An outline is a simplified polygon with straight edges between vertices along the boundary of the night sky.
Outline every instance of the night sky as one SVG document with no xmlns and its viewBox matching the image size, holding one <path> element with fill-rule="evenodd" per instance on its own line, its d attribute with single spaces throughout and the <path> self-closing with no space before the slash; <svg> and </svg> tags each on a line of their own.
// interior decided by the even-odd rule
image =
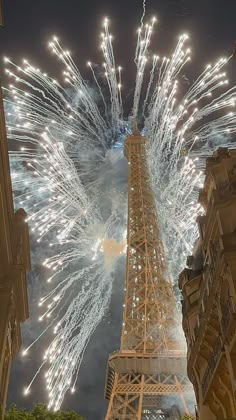
<svg viewBox="0 0 236 420">
<path fill-rule="evenodd" d="M 5 25 L 1 30 L 1 52 L 15 61 L 30 57 L 31 62 L 60 79 L 61 68 L 49 52 L 47 45 L 51 35 L 57 34 L 63 45 L 70 50 L 85 79 L 90 77 L 86 64 L 88 60 L 98 63 L 103 62 L 99 47 L 99 37 L 102 21 L 105 16 L 109 17 L 111 22 L 111 32 L 114 36 L 114 46 L 116 57 L 116 62 L 124 68 L 123 79 L 123 90 L 128 98 L 133 86 L 135 71 L 133 60 L 137 29 L 142 15 L 142 0 L 6 0 L 4 6 L 4 17 Z M 158 22 L 152 44 L 152 52 L 167 56 L 173 49 L 180 34 L 186 32 L 191 36 L 192 62 L 189 78 L 194 78 L 205 64 L 223 56 L 227 56 L 231 54 L 236 36 L 236 0 L 146 0 L 146 17 L 158 16 Z M 124 275 L 124 267 L 120 266 L 120 277 L 115 282 L 111 310 L 107 317 L 98 327 L 87 348 L 80 373 L 77 389 L 80 393 L 66 396 L 63 408 L 77 410 L 88 420 L 103 420 L 106 408 L 103 398 L 106 363 L 109 352 L 119 349 L 119 341 L 121 321 L 122 295 Z M 9 391 L 9 403 L 14 402 L 29 409 L 35 401 L 46 400 L 43 378 L 37 381 L 31 394 L 27 399 L 23 397 L 22 388 L 31 378 L 40 362 L 40 355 L 31 351 L 31 356 L 23 360 L 19 358 L 14 362 Z M 34 321 L 38 316 L 35 303 L 41 288 L 42 271 L 36 264 L 34 273 L 29 276 L 30 315 L 31 322 L 27 321 L 22 330 L 24 342 L 28 344 L 35 333 Z M 231 78 L 236 79 L 236 63 L 231 63 L 230 68 Z M 40 250 L 34 247 L 33 252 L 37 257 Z M 3 82 L 6 81 L 2 71 Z M 43 348 L 43 342 L 39 345 Z"/>
</svg>

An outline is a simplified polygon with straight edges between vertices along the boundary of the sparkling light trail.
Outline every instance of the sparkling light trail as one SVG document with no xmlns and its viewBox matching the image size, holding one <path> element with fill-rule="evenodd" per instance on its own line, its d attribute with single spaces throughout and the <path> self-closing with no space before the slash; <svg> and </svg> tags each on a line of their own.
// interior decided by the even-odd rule
<svg viewBox="0 0 236 420">
<path fill-rule="evenodd" d="M 50 408 L 58 410 L 68 389 L 74 392 L 81 362 L 89 339 L 109 307 L 112 290 L 113 274 L 118 259 L 125 254 L 126 196 L 119 186 L 119 179 L 114 178 L 113 168 L 122 160 L 122 144 L 124 137 L 130 130 L 129 118 L 124 115 L 122 100 L 121 66 L 116 66 L 108 20 L 105 18 L 101 38 L 101 48 L 104 60 L 104 81 L 97 73 L 97 67 L 92 62 L 88 63 L 94 86 L 85 81 L 73 60 L 70 52 L 63 49 L 58 38 L 54 36 L 49 45 L 51 52 L 57 56 L 63 66 L 63 83 L 52 78 L 25 59 L 20 67 L 6 57 L 6 71 L 12 81 L 5 91 L 5 103 L 8 137 L 12 148 L 11 157 L 12 179 L 17 205 L 26 208 L 34 241 L 45 243 L 43 266 L 48 270 L 48 292 L 38 300 L 40 312 L 39 321 L 45 323 L 42 332 L 30 346 L 22 352 L 23 357 L 28 353 L 46 331 L 52 333 L 52 338 L 43 356 L 42 364 L 32 381 L 24 390 L 25 395 L 29 393 L 35 377 L 43 370 L 45 374 Z M 148 140 L 147 149 L 152 185 L 156 198 L 162 235 L 170 271 L 173 281 L 184 265 L 184 261 L 197 237 L 196 216 L 203 211 L 197 203 L 197 195 L 203 179 L 202 170 L 205 159 L 219 145 L 231 146 L 232 135 L 236 130 L 236 114 L 234 109 L 236 98 L 236 86 L 229 88 L 224 68 L 229 60 L 222 58 L 212 65 L 208 65 L 186 93 L 178 78 L 190 60 L 187 35 L 181 35 L 173 54 L 168 58 L 155 55 L 150 59 L 151 38 L 156 18 L 149 23 L 141 26 L 138 32 L 137 45 L 134 58 L 137 68 L 132 115 L 143 126 L 142 131 Z"/>
</svg>

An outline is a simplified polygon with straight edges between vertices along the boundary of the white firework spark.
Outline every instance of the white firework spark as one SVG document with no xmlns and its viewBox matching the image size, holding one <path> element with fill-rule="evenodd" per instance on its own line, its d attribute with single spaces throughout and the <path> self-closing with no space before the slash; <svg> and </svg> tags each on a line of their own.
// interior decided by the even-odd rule
<svg viewBox="0 0 236 420">
<path fill-rule="evenodd" d="M 45 331 L 50 330 L 55 334 L 45 351 L 43 363 L 36 376 L 44 366 L 49 399 L 49 407 L 58 410 L 68 389 L 74 392 L 80 366 L 86 346 L 94 330 L 108 309 L 112 291 L 112 275 L 117 259 L 125 253 L 125 198 L 110 178 L 109 188 L 104 188 L 106 178 L 110 176 L 107 167 L 120 160 L 122 140 L 130 128 L 124 116 L 121 93 L 121 67 L 116 67 L 108 21 L 105 19 L 101 47 L 104 59 L 104 78 L 106 86 L 101 81 L 92 62 L 88 62 L 99 99 L 95 100 L 92 88 L 86 83 L 68 51 L 64 50 L 55 36 L 49 45 L 51 50 L 60 60 L 64 67 L 63 77 L 66 87 L 24 60 L 21 67 L 8 60 L 6 72 L 15 82 L 4 90 L 8 137 L 13 147 L 11 158 L 13 187 L 16 195 L 16 203 L 26 208 L 32 233 L 37 235 L 37 241 L 48 244 L 43 265 L 50 270 L 48 294 L 39 299 L 39 306 L 45 308 L 39 317 L 40 322 L 48 319 L 43 333 L 22 353 L 27 353 Z M 148 140 L 147 145 L 148 160 L 153 188 L 156 198 L 162 235 L 166 250 L 170 274 L 174 280 L 183 266 L 185 259 L 197 237 L 195 218 L 202 211 L 197 202 L 197 193 L 203 178 L 201 170 L 205 159 L 215 147 L 208 146 L 212 136 L 220 139 L 217 145 L 230 145 L 230 135 L 236 131 L 236 115 L 233 109 L 236 98 L 236 87 L 224 90 L 228 82 L 223 68 L 229 59 L 221 59 L 213 65 L 208 65 L 188 91 L 180 95 L 178 77 L 190 59 L 190 50 L 186 45 L 188 38 L 186 34 L 181 36 L 173 53 L 170 58 L 154 56 L 150 60 L 150 44 L 155 17 L 149 24 L 142 25 L 138 32 L 137 45 L 134 58 L 137 68 L 132 114 L 132 118 L 142 121 L 142 130 Z M 24 392 L 29 392 L 35 376 Z M 104 206 L 110 210 L 104 212 Z"/>
</svg>

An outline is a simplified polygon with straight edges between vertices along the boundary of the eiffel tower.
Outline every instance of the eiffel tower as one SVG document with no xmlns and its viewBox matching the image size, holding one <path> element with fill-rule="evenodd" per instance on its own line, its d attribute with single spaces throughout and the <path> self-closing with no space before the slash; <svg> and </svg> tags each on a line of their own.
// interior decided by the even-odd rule
<svg viewBox="0 0 236 420">
<path fill-rule="evenodd" d="M 136 130 L 125 139 L 124 154 L 128 161 L 128 202 L 127 255 L 124 305 L 120 351 L 110 354 L 108 362 L 105 393 L 105 397 L 109 402 L 105 420 L 137 420 L 176 419 L 189 412 L 187 401 L 192 392 L 192 386 L 188 380 L 186 372 L 186 355 L 176 333 L 176 303 L 172 284 L 168 279 L 163 246 L 160 236 L 156 208 L 150 182 L 146 156 L 146 139 Z"/>
</svg>

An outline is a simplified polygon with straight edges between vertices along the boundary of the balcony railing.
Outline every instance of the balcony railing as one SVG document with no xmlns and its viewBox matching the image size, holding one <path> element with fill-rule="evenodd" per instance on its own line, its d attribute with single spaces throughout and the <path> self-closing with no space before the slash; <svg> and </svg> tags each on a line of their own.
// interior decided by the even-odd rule
<svg viewBox="0 0 236 420">
<path fill-rule="evenodd" d="M 224 307 L 222 316 L 221 321 L 221 328 L 223 337 L 226 338 L 227 335 L 232 325 L 232 321 L 236 318 L 236 314 L 235 310 L 233 306 L 232 299 L 230 296 L 227 302 Z"/>
<path fill-rule="evenodd" d="M 205 288 L 205 292 L 203 297 L 203 301 L 204 309 L 206 309 L 208 298 L 209 295 L 208 292 L 207 288 Z"/>
<path fill-rule="evenodd" d="M 214 275 L 217 269 L 219 263 L 222 250 L 221 247 L 220 242 L 220 238 L 218 238 L 211 244 L 210 249 L 211 247 L 211 262 L 210 266 L 211 274 Z"/>
<path fill-rule="evenodd" d="M 210 356 L 208 364 L 202 380 L 202 387 L 203 397 L 205 396 L 215 371 L 216 366 L 219 360 L 223 347 L 222 337 L 219 335 L 217 338 L 215 343 L 213 349 L 211 356 Z"/>
<path fill-rule="evenodd" d="M 205 266 L 204 271 L 204 277 L 205 281 L 201 284 L 203 284 L 200 294 L 199 302 L 203 302 L 203 306 L 201 305 L 198 316 L 198 321 L 194 329 L 195 340 L 198 335 L 198 331 L 200 328 L 203 321 L 204 314 L 206 311 L 209 297 L 212 293 L 213 284 L 216 288 L 216 281 L 215 274 L 219 264 L 222 251 L 220 244 L 220 240 L 218 238 L 214 243 L 212 254 L 212 263 Z"/>
</svg>

